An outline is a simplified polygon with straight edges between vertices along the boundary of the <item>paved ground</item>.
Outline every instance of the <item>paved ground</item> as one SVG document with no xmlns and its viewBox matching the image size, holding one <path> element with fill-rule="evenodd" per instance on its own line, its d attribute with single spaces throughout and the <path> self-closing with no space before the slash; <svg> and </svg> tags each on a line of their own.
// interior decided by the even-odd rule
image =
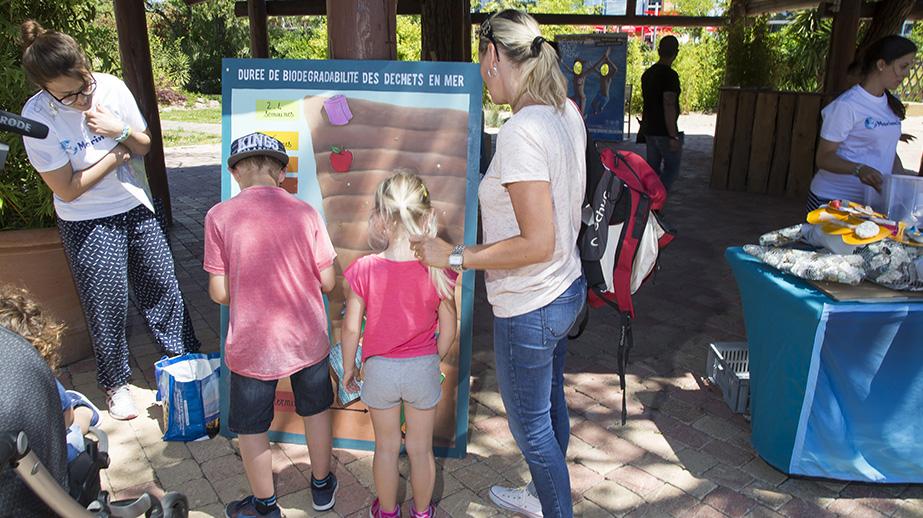
<svg viewBox="0 0 923 518">
<path fill-rule="evenodd" d="M 718 340 L 743 340 L 744 332 L 736 285 L 721 255 L 726 247 L 754 241 L 760 233 L 799 221 L 802 201 L 708 190 L 714 117 L 693 116 L 682 119 L 688 136 L 683 172 L 665 215 L 680 236 L 663 254 L 660 273 L 636 297 L 635 350 L 629 376 L 629 423 L 620 427 L 620 395 L 614 373 L 614 322 L 595 314 L 586 336 L 571 344 L 567 370 L 567 398 L 573 415 L 569 455 L 577 517 L 639 516 L 923 516 L 923 486 L 880 486 L 788 478 L 756 457 L 749 443 L 749 422 L 728 410 L 716 390 L 703 379 L 707 343 Z M 104 473 L 104 484 L 119 498 L 145 491 L 180 490 L 189 496 L 196 516 L 223 516 L 223 504 L 248 492 L 235 442 L 221 438 L 191 444 L 161 442 L 152 386 L 152 364 L 160 355 L 136 313 L 130 327 L 136 401 L 146 410 L 143 416 L 125 424 L 106 419 L 103 427 L 110 435 L 113 466 Z M 489 335 L 491 319 L 479 278 L 475 312 L 469 454 L 465 459 L 438 461 L 437 494 L 441 516 L 501 516 L 485 496 L 490 484 L 522 484 L 528 472 L 510 436 L 497 388 Z M 199 335 L 208 350 L 217 350 L 218 310 L 206 295 L 206 276 L 201 269 L 203 213 L 219 199 L 218 146 L 168 149 L 175 222 L 171 236 L 179 277 Z M 279 499 L 288 517 L 312 516 L 305 474 L 309 468 L 305 446 L 279 445 L 273 449 Z M 372 497 L 371 454 L 336 449 L 336 472 L 343 486 L 332 516 L 365 516 Z M 70 366 L 64 381 L 102 403 L 102 395 L 95 385 L 92 362 Z"/>
</svg>

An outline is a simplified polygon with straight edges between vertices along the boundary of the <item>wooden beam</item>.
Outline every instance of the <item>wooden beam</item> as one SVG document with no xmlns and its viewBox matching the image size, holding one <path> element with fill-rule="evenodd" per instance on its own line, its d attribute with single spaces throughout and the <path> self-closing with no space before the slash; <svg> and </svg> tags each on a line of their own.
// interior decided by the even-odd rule
<svg viewBox="0 0 923 518">
<path fill-rule="evenodd" d="M 470 0 L 423 0 L 421 18 L 422 46 L 422 60 L 431 61 L 454 61 L 471 62 L 471 25 L 470 16 L 471 4 Z"/>
<path fill-rule="evenodd" d="M 862 0 L 840 0 L 839 10 L 834 17 L 831 35 L 824 82 L 824 92 L 830 94 L 837 94 L 845 87 L 848 73 L 848 68 L 854 59 L 856 47 L 856 36 L 858 32 Z"/>
<path fill-rule="evenodd" d="M 267 0 L 267 15 L 272 16 L 294 16 L 327 15 L 327 10 L 326 0 Z M 397 15 L 421 15 L 421 0 L 400 0 L 397 5 Z M 247 5 L 247 0 L 237 0 L 234 7 L 235 15 L 239 17 L 244 17 L 248 16 Z"/>
<path fill-rule="evenodd" d="M 269 58 L 269 53 L 268 27 L 267 10 L 267 4 L 266 0 L 247 0 L 251 56 L 255 58 Z"/>
<path fill-rule="evenodd" d="M 553 25 L 576 25 L 581 26 L 614 25 L 698 27 L 722 26 L 727 23 L 726 17 L 692 16 L 641 16 L 633 15 L 552 14 L 530 13 L 540 24 Z M 268 16 L 286 16 L 325 15 L 328 11 L 321 0 L 293 0 L 287 1 L 271 0 L 266 2 Z M 421 0 L 400 0 L 397 5 L 397 15 L 415 15 L 422 13 Z M 247 1 L 240 0 L 235 3 L 235 14 L 239 17 L 248 16 Z M 478 12 L 470 14 L 471 23 L 480 25 L 489 13 Z"/>
<path fill-rule="evenodd" d="M 145 168 L 152 194 L 163 203 L 163 216 L 167 225 L 172 225 L 172 211 L 168 181 L 165 168 L 162 134 L 158 107 L 154 84 L 145 8 L 143 0 L 113 0 L 118 36 L 123 79 L 134 96 L 147 123 L 151 136 L 151 149 L 145 157 Z"/>
<path fill-rule="evenodd" d="M 327 0 L 327 13 L 329 55 L 333 59 L 397 60 L 396 27 L 397 0 Z"/>
<path fill-rule="evenodd" d="M 585 26 L 608 25 L 659 26 L 709 27 L 724 26 L 727 22 L 727 18 L 723 17 L 695 16 L 674 16 L 600 15 L 570 14 L 552 14 L 530 13 L 541 25 L 570 25 Z M 481 24 L 490 13 L 477 12 L 471 14 L 472 24 Z"/>
<path fill-rule="evenodd" d="M 746 15 L 751 16 L 803 9 L 816 9 L 823 3 L 822 0 L 749 0 L 745 2 L 745 9 Z"/>
</svg>

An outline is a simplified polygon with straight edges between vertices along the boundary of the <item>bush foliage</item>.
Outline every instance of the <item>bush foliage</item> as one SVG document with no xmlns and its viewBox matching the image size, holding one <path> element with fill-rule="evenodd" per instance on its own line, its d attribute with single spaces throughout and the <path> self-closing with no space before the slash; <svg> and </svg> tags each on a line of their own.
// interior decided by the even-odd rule
<svg viewBox="0 0 923 518">
<path fill-rule="evenodd" d="M 82 0 L 57 0 L 53 2 L 10 1 L 0 4 L 0 62 L 0 109 L 19 114 L 27 99 L 37 91 L 37 87 L 28 83 L 21 67 L 20 24 L 27 19 L 35 19 L 47 29 L 61 30 L 73 36 L 84 48 L 96 71 L 117 72 L 119 60 L 116 42 L 108 38 L 110 27 L 98 20 L 96 4 Z M 5 169 L 0 172 L 0 230 L 47 227 L 54 223 L 54 215 L 51 192 L 28 162 L 20 137 L 9 133 L 0 133 L 0 140 L 10 147 Z"/>
</svg>

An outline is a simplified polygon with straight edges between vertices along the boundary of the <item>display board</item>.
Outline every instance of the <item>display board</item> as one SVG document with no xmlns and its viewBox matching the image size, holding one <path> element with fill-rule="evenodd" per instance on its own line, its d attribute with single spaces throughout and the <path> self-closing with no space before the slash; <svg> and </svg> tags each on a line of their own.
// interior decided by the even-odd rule
<svg viewBox="0 0 923 518">
<path fill-rule="evenodd" d="M 627 48 L 627 34 L 619 33 L 602 34 L 562 35 L 556 36 L 562 69 L 568 84 L 568 95 L 581 110 L 591 136 L 598 141 L 619 141 L 623 140 Z"/>
<path fill-rule="evenodd" d="M 332 344 L 339 342 L 344 297 L 342 272 L 357 258 L 373 252 L 368 239 L 368 222 L 376 186 L 397 169 L 408 169 L 420 175 L 428 187 L 439 224 L 439 235 L 450 243 L 476 242 L 477 192 L 482 112 L 482 82 L 476 64 L 386 61 L 229 59 L 223 60 L 222 200 L 235 196 L 239 190 L 225 166 L 232 140 L 258 130 L 282 140 L 291 156 L 284 188 L 321 211 L 336 252 L 337 287 L 326 298 Z M 444 376 L 442 398 L 438 406 L 434 443 L 437 456 L 462 456 L 466 451 L 474 272 L 465 272 L 455 291 L 460 319 L 458 339 L 441 365 Z M 344 406 L 336 399 L 333 414 L 335 447 L 372 450 L 374 437 L 367 408 L 360 401 Z M 303 420 L 295 413 L 290 385 L 286 379 L 279 383 L 270 438 L 275 441 L 304 442 Z M 227 327 L 227 307 L 222 307 L 222 349 Z M 222 397 L 222 423 L 227 413 L 227 397 Z M 222 394 L 227 396 L 227 380 L 224 376 Z M 336 389 L 339 382 L 331 372 Z"/>
</svg>

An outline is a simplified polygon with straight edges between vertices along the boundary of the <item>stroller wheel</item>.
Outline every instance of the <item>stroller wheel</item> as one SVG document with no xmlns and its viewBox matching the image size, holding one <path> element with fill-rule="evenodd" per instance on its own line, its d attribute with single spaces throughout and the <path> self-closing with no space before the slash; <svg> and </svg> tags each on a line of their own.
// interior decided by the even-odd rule
<svg viewBox="0 0 923 518">
<path fill-rule="evenodd" d="M 187 518 L 189 510 L 188 500 L 185 495 L 175 492 L 166 493 L 161 500 L 163 511 L 163 518 Z"/>
</svg>

